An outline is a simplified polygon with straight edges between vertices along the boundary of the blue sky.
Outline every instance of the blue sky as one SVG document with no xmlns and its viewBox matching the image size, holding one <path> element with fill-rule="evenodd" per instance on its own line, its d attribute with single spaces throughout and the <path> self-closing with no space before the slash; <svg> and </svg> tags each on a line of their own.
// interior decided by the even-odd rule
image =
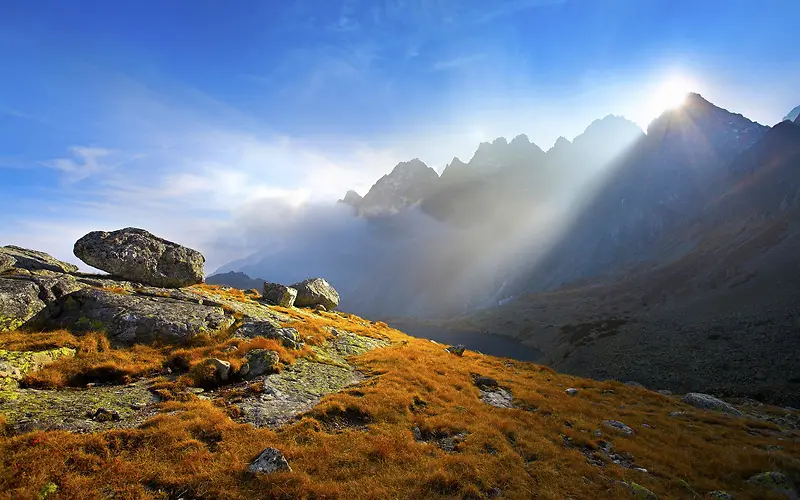
<svg viewBox="0 0 800 500">
<path fill-rule="evenodd" d="M 455 155 L 467 161 L 480 141 L 524 133 L 546 150 L 558 136 L 575 137 L 593 120 L 611 113 L 625 115 L 644 127 L 660 110 L 653 97 L 664 81 L 677 76 L 717 104 L 771 125 L 800 103 L 800 52 L 797 41 L 800 1 L 698 0 L 509 0 L 504 2 L 442 0 L 208 1 L 7 1 L 0 3 L 0 196 L 4 201 L 0 243 L 38 247 L 70 260 L 72 242 L 87 231 L 136 225 L 200 248 L 215 265 L 235 256 L 205 246 L 211 235 L 230 229 L 245 214 L 286 211 L 340 197 L 348 187 L 364 191 L 398 162 L 417 157 L 440 170 Z"/>
</svg>

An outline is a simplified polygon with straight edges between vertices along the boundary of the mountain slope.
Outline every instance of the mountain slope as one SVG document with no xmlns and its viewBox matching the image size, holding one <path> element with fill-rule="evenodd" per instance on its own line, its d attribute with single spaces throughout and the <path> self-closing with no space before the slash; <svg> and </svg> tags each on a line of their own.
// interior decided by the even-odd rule
<svg viewBox="0 0 800 500">
<path fill-rule="evenodd" d="M 675 398 L 613 381 L 598 382 L 559 374 L 544 366 L 486 356 L 468 350 L 460 357 L 441 346 L 347 314 L 271 308 L 273 313 L 287 316 L 315 351 L 332 357 L 327 364 L 281 356 L 282 371 L 202 391 L 186 376 L 141 381 L 160 397 L 136 409 L 145 416 L 139 422 L 123 411 L 115 417 L 75 417 L 91 421 L 96 430 L 91 435 L 52 429 L 16 434 L 17 419 L 0 439 L 0 485 L 11 498 L 35 498 L 55 493 L 54 498 L 103 498 L 112 490 L 115 495 L 141 499 L 192 498 L 241 500 L 253 498 L 382 498 L 415 499 L 470 498 L 548 499 L 579 498 L 694 498 L 725 490 L 740 499 L 777 498 L 763 475 L 789 483 L 800 478 L 800 436 L 797 411 L 745 404 L 735 407 L 696 396 L 686 400 L 724 410 L 701 409 Z M 329 394 L 291 418 L 272 423 L 249 420 L 252 408 L 269 414 L 288 395 L 318 391 Z M 108 348 L 96 353 L 79 340 L 77 358 L 85 371 L 146 353 L 146 345 L 137 350 Z M 50 412 L 38 425 L 58 422 L 66 409 L 49 404 L 63 394 L 86 399 L 104 388 L 99 385 L 82 389 L 35 391 L 41 406 Z M 0 346 L 17 348 L 77 341 L 63 332 L 18 335 L 14 332 L 0 334 Z M 350 373 L 349 385 L 329 392 L 334 379 L 315 378 L 312 364 Z M 206 348 L 235 358 L 240 348 L 265 339 L 244 342 L 218 338 Z M 385 339 L 383 347 L 361 350 L 340 341 L 359 338 L 374 344 L 373 336 Z M 275 468 L 254 469 L 255 460 L 265 449 L 278 458 Z M 50 374 L 75 367 L 67 359 L 46 366 Z M 138 384 L 116 381 L 114 401 Z M 206 292 L 222 297 L 226 290 L 209 288 Z M 240 297 L 248 308 L 265 306 Z M 333 327 L 337 333 L 310 342 Z M 174 356 L 186 356 L 187 349 L 176 348 Z"/>
<path fill-rule="evenodd" d="M 704 207 L 695 213 L 691 224 L 681 226 L 653 241 L 661 247 L 656 259 L 622 268 L 613 277 L 602 280 L 588 280 L 550 291 L 521 296 L 508 304 L 463 318 L 457 324 L 462 328 L 486 330 L 516 337 L 547 353 L 547 363 L 560 370 L 591 377 L 629 379 L 678 391 L 692 389 L 799 405 L 800 364 L 793 354 L 800 349 L 800 337 L 794 334 L 797 317 L 796 292 L 800 287 L 800 270 L 795 262 L 800 246 L 800 127 L 785 121 L 768 130 L 762 138 L 722 169 L 726 173 L 715 189 L 709 188 Z"/>
</svg>

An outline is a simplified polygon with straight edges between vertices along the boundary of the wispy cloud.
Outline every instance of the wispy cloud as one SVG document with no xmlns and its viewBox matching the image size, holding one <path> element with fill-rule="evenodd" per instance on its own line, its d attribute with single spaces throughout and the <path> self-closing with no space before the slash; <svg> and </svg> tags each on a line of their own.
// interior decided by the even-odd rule
<svg viewBox="0 0 800 500">
<path fill-rule="evenodd" d="M 116 165 L 103 162 L 102 159 L 110 155 L 112 151 L 103 148 L 79 146 L 73 146 L 68 149 L 73 158 L 59 158 L 43 161 L 41 165 L 60 171 L 64 175 L 64 179 L 69 182 L 77 182 L 87 178 L 113 169 Z"/>
<path fill-rule="evenodd" d="M 471 65 L 485 58 L 485 54 L 474 54 L 470 55 L 467 55 L 445 60 L 439 61 L 433 64 L 432 69 L 435 71 L 444 71 L 457 69 Z"/>
<path fill-rule="evenodd" d="M 492 9 L 478 15 L 476 18 L 476 23 L 486 23 L 507 16 L 527 10 L 535 8 L 563 4 L 568 0 L 513 0 L 502 3 L 496 6 L 494 4 Z"/>
</svg>

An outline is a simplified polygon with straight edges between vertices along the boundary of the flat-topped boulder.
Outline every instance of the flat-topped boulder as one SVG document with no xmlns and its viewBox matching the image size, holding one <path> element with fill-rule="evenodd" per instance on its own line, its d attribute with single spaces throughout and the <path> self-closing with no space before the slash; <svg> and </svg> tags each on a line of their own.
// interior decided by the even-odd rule
<svg viewBox="0 0 800 500">
<path fill-rule="evenodd" d="M 133 228 L 125 228 L 113 232 L 97 231 L 89 233 L 81 238 L 75 243 L 73 251 L 75 255 L 88 265 L 125 279 L 157 287 L 178 288 L 204 282 L 204 257 L 200 252 L 156 236 L 143 229 Z"/>
<path fill-rule="evenodd" d="M 226 314 L 222 307 L 164 297 L 138 295 L 134 293 L 123 293 L 101 289 L 85 288 L 65 296 L 43 310 L 40 317 L 30 320 L 39 328 L 65 328 L 75 332 L 105 331 L 112 340 L 125 344 L 158 341 L 168 343 L 181 343 L 201 333 L 211 333 L 231 326 L 234 322 L 233 316 Z"/>
<path fill-rule="evenodd" d="M 312 307 L 316 305 L 322 305 L 328 310 L 334 310 L 339 304 L 340 299 L 338 293 L 333 286 L 328 283 L 324 278 L 311 278 L 290 286 L 297 291 L 297 296 L 295 300 L 295 306 L 300 307 Z"/>
<path fill-rule="evenodd" d="M 72 273 L 78 271 L 78 267 L 74 265 L 59 260 L 44 252 L 37 251 L 11 245 L 0 247 L 0 272 L 4 272 L 13 269 L 18 269 L 30 271 L 37 271 L 42 270 L 60 273 Z"/>
</svg>

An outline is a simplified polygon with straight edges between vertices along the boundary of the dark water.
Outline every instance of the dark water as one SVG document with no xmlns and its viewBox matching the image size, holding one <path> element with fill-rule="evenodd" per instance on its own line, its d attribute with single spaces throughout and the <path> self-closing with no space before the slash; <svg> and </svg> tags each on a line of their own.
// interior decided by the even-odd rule
<svg viewBox="0 0 800 500">
<path fill-rule="evenodd" d="M 535 362 L 541 359 L 542 353 L 536 349 L 525 345 L 514 339 L 506 337 L 493 335 L 475 331 L 465 331 L 444 329 L 431 326 L 407 325 L 400 323 L 392 323 L 391 326 L 413 337 L 430 339 L 441 343 L 450 345 L 461 344 L 465 345 L 467 349 L 478 351 L 489 355 L 512 358 L 518 360 Z"/>
</svg>

